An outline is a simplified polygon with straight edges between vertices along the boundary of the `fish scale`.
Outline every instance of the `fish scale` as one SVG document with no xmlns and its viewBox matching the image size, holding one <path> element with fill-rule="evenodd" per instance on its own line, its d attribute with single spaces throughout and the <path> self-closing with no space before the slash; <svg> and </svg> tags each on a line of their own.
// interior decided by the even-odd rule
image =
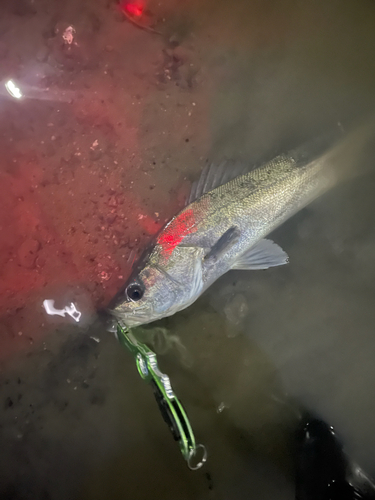
<svg viewBox="0 0 375 500">
<path fill-rule="evenodd" d="M 274 229 L 290 216 L 331 186 L 334 181 L 333 176 L 322 175 L 322 161 L 317 161 L 303 168 L 297 167 L 293 159 L 287 160 L 283 157 L 267 164 L 260 168 L 233 180 L 228 183 L 213 190 L 189 206 L 195 215 L 197 228 L 193 234 L 186 235 L 183 241 L 183 245 L 201 245 L 202 239 L 206 242 L 204 246 L 208 247 L 216 241 L 220 235 L 234 224 L 244 230 L 244 237 L 248 242 L 250 234 L 255 238 L 264 236 Z"/>
</svg>

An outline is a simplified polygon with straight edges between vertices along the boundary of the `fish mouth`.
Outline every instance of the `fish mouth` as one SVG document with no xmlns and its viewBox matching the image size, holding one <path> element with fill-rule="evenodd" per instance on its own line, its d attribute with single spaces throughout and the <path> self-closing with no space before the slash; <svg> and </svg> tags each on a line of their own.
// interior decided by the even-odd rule
<svg viewBox="0 0 375 500">
<path fill-rule="evenodd" d="M 122 321 L 128 328 L 139 326 L 159 319 L 153 315 L 149 308 L 143 310 L 140 308 L 136 310 L 124 311 L 113 309 L 108 309 L 107 311 L 110 316 L 114 319 L 118 321 Z"/>
</svg>

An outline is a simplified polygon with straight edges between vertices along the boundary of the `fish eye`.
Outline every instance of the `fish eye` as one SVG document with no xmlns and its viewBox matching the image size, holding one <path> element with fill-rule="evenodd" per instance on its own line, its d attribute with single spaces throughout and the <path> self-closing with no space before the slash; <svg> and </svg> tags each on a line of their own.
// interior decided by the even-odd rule
<svg viewBox="0 0 375 500">
<path fill-rule="evenodd" d="M 138 301 L 143 297 L 144 291 L 142 287 L 138 284 L 130 284 L 126 289 L 126 293 L 129 299 L 133 301 Z"/>
</svg>

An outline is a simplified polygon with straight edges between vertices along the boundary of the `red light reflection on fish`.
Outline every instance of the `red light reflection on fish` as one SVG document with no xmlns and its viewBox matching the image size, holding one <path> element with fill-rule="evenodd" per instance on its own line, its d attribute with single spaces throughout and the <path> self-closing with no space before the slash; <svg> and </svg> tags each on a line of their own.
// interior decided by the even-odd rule
<svg viewBox="0 0 375 500">
<path fill-rule="evenodd" d="M 173 251 L 182 241 L 186 236 L 197 231 L 196 222 L 194 212 L 192 209 L 188 209 L 183 212 L 174 218 L 160 235 L 158 238 L 157 243 L 161 245 L 164 251 L 169 256 Z"/>
</svg>

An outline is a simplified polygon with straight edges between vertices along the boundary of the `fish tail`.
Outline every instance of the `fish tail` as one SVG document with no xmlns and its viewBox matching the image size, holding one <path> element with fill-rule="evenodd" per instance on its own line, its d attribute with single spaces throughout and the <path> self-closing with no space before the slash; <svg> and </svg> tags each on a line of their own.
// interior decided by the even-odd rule
<svg viewBox="0 0 375 500">
<path fill-rule="evenodd" d="M 337 182 L 348 181 L 375 171 L 375 118 L 374 116 L 347 132 L 344 129 L 342 139 L 329 150 L 324 156 L 325 161 L 331 168 Z"/>
</svg>

